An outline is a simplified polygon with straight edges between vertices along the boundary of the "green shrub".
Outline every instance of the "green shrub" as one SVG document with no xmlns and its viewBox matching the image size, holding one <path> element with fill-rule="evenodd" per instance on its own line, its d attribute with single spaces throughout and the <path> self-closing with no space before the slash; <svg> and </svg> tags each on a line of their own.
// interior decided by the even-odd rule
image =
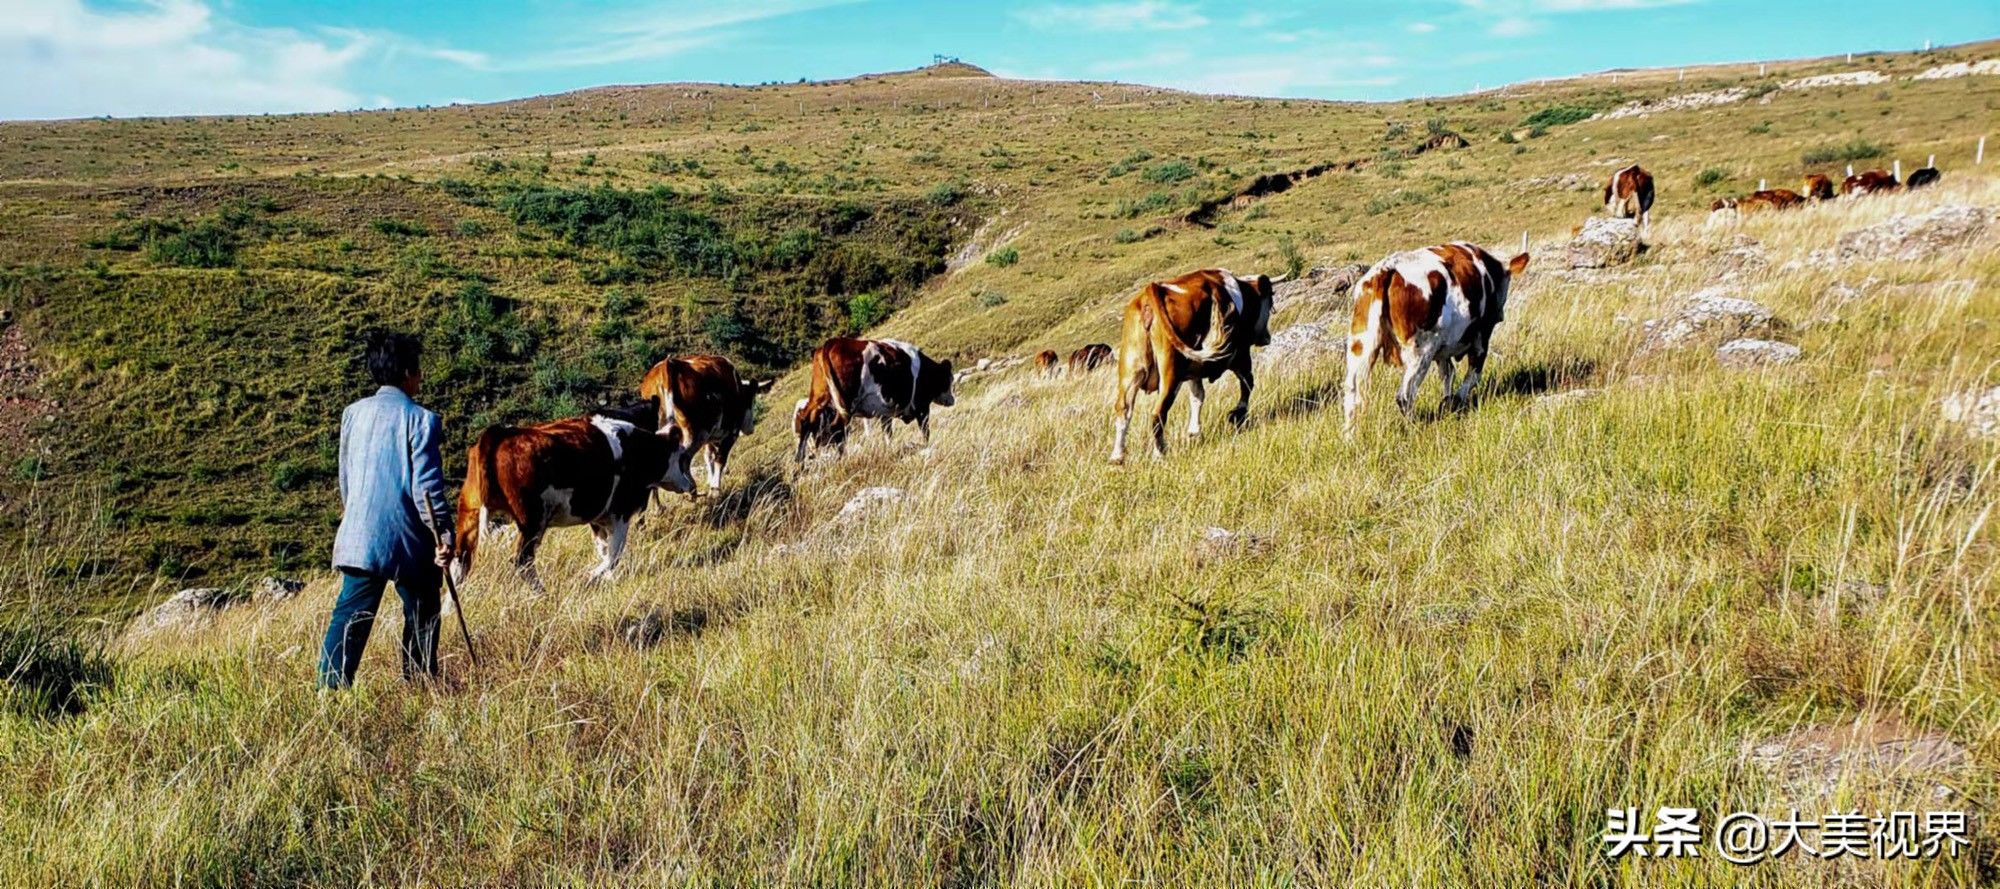
<svg viewBox="0 0 2000 889">
<path fill-rule="evenodd" d="M 1020 257 L 1018 250 L 1010 245 L 990 252 L 985 259 L 988 264 L 998 267 L 1007 267 L 1016 264 Z"/>
<path fill-rule="evenodd" d="M 0 625 L 0 679 L 7 709 L 30 718 L 53 718 L 81 713 L 93 691 L 111 686 L 115 676 L 115 663 L 106 656 L 100 643 L 89 642 L 39 623 L 23 625 Z"/>
<path fill-rule="evenodd" d="M 1181 182 L 1196 177 L 1196 172 L 1190 164 L 1182 160 L 1171 160 L 1147 169 L 1142 176 L 1146 181 L 1161 184 L 1171 184 Z"/>
<path fill-rule="evenodd" d="M 1694 178 L 1695 185 L 1700 188 L 1709 188 L 1726 180 L 1730 175 L 1729 171 L 1720 167 L 1709 167 L 1700 171 Z"/>
<path fill-rule="evenodd" d="M 963 200 L 965 196 L 965 186 L 955 182 L 946 182 L 933 187 L 926 195 L 928 202 L 937 207 L 947 207 L 955 205 Z"/>
<path fill-rule="evenodd" d="M 1277 246 L 1280 259 L 1284 263 L 1287 275 L 1294 279 L 1300 278 L 1305 270 L 1306 259 L 1291 236 L 1284 236 L 1279 239 Z"/>
<path fill-rule="evenodd" d="M 1801 156 L 1801 161 L 1804 165 L 1812 166 L 1876 158 L 1886 155 L 1889 150 L 1888 146 L 1858 138 L 1842 144 L 1825 146 L 1804 152 Z"/>
<path fill-rule="evenodd" d="M 1531 114 L 1523 120 L 1523 126 L 1544 129 L 1548 127 L 1571 124 L 1585 120 L 1598 113 L 1600 109 L 1590 106 L 1571 104 L 1558 104 L 1543 108 Z"/>
<path fill-rule="evenodd" d="M 973 294 L 975 302 L 983 308 L 993 308 L 1006 304 L 1009 300 L 1004 294 L 997 291 L 981 289 Z"/>
<path fill-rule="evenodd" d="M 420 237 L 429 235 L 428 229 L 420 223 L 384 217 L 371 220 L 371 227 L 377 232 L 386 236 L 399 237 Z"/>
<path fill-rule="evenodd" d="M 871 327 L 888 316 L 890 309 L 888 303 L 875 293 L 865 292 L 852 296 L 846 304 L 850 330 L 857 333 Z"/>
<path fill-rule="evenodd" d="M 153 262 L 162 265 L 195 268 L 222 268 L 234 265 L 241 238 L 233 231 L 216 222 L 203 220 L 150 243 L 147 254 Z"/>
<path fill-rule="evenodd" d="M 456 230 L 459 235 L 467 237 L 478 237 L 487 234 L 488 228 L 482 221 L 475 219 L 465 219 L 459 221 L 456 226 Z"/>
</svg>

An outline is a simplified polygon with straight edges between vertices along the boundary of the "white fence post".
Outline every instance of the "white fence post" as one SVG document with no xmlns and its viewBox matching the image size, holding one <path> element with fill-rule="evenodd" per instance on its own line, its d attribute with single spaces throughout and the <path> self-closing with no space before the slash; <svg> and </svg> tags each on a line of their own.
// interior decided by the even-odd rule
<svg viewBox="0 0 2000 889">
<path fill-rule="evenodd" d="M 1902 181 L 1902 175 L 1900 163 L 1900 159 L 1896 159 L 1893 163 L 1892 176 L 1896 182 Z"/>
<path fill-rule="evenodd" d="M 1975 165 L 1983 165 L 1983 158 L 1986 139 L 1983 135 L 1979 140 L 1976 152 Z"/>
<path fill-rule="evenodd" d="M 1767 181 L 1768 180 L 1760 178 L 1758 189 L 1760 191 L 1768 190 Z"/>
</svg>

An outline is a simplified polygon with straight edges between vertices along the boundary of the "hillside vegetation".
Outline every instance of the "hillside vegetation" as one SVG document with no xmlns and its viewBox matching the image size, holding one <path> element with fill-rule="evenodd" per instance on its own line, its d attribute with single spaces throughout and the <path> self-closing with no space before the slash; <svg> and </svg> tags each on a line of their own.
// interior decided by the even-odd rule
<svg viewBox="0 0 2000 889">
<path fill-rule="evenodd" d="M 617 582 L 586 586 L 587 535 L 558 532 L 544 549 L 540 598 L 487 558 L 465 587 L 483 667 L 447 639 L 447 681 L 428 689 L 396 684 L 387 618 L 353 695 L 317 695 L 311 665 L 334 586 L 321 574 L 292 602 L 230 610 L 201 630 L 95 646 L 49 640 L 23 662 L 85 684 L 0 713 L 0 879 L 10 883 L 878 885 L 1978 885 L 1996 876 L 2000 832 L 1978 816 L 1970 852 L 1933 862 L 1606 861 L 1598 839 L 1609 807 L 1784 811 L 1991 809 L 2000 750 L 2000 642 L 1995 630 L 1994 444 L 1940 418 L 1942 398 L 1996 382 L 2000 269 L 1995 235 L 1915 261 L 1827 257 L 1840 233 L 1944 204 L 2000 207 L 2000 182 L 1970 165 L 1971 143 L 2000 107 L 1996 77 L 1826 88 L 1653 117 L 1523 123 L 1552 106 L 1596 107 L 1754 81 L 1755 67 L 1579 80 L 1428 102 L 1358 105 L 1199 97 L 1137 87 L 1007 82 L 953 70 L 764 89 L 624 88 L 477 108 L 291 118 L 5 125 L 7 287 L 67 437 L 36 428 L 50 471 L 10 496 L 38 533 L 0 568 L 9 610 L 38 613 L 129 590 L 127 550 L 166 538 L 205 559 L 267 528 L 166 522 L 140 510 L 212 508 L 273 489 L 274 466 L 311 455 L 357 384 L 344 336 L 369 320 L 425 325 L 453 427 L 588 401 L 627 367 L 594 355 L 693 343 L 682 293 L 734 294 L 759 342 L 719 345 L 771 369 L 825 327 L 794 327 L 760 289 L 816 280 L 745 246 L 869 208 L 861 237 L 824 233 L 840 256 L 875 256 L 894 281 L 878 329 L 961 359 L 1106 341 L 1132 283 L 1203 265 L 1276 272 L 1454 238 L 1537 244 L 1472 410 L 1401 418 L 1380 370 L 1355 435 L 1340 434 L 1338 351 L 1267 367 L 1242 432 L 1211 410 L 1203 438 L 1108 469 L 1110 382 L 1005 372 L 969 377 L 927 446 L 870 435 L 844 459 L 789 477 L 784 411 L 803 383 L 789 374 L 715 500 L 666 502 L 643 522 Z M 1936 190 L 1703 226 L 1711 197 L 1796 180 L 1807 152 L 1859 139 L 1948 171 Z M 1876 781 L 1860 769 L 1823 789 L 1757 763 L 1749 751 L 1800 730 L 1848 728 L 1950 741 L 1964 760 L 1921 780 Z M 1718 366 L 1713 346 L 1650 351 L 1643 324 L 1716 283 L 1772 308 L 1801 361 L 1747 372 Z M 1635 159 L 1660 180 L 1653 249 L 1629 267 L 1570 273 L 1550 250 L 1593 205 L 1602 175 Z M 317 479 L 266 539 L 320 547 L 333 499 Z M 1346 323 L 1338 300 L 1281 302 L 1276 328 Z M 478 275 L 395 274 L 413 244 Z M 1341 164 L 1260 198 L 1230 199 L 1260 176 Z M 948 268 L 915 287 L 895 260 L 949 254 Z M 883 485 L 906 494 L 857 516 L 841 513 L 858 490 Z M 1956 55 L 1856 59 L 1903 76 Z M 351 237 L 358 269 L 303 267 Z M 1822 61 L 1771 66 L 1773 80 L 1848 68 Z M 234 242 L 235 265 L 182 262 Z M 119 480 L 110 460 L 172 477 Z M 1410 150 L 1447 130 L 1469 147 Z M 540 368 L 587 377 L 552 393 Z M 631 267 L 630 280 L 590 282 L 598 267 Z"/>
</svg>

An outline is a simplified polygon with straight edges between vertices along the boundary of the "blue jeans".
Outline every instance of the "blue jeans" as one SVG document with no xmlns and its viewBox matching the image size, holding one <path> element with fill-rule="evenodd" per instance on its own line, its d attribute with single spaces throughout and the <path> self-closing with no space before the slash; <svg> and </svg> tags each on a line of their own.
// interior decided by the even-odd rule
<svg viewBox="0 0 2000 889">
<path fill-rule="evenodd" d="M 389 578 L 342 567 L 343 587 L 335 604 L 319 662 L 319 683 L 324 688 L 344 688 L 351 686 Z M 404 618 L 401 645 L 403 674 L 406 679 L 437 676 L 437 652 L 441 605 L 439 595 L 441 574 L 434 572 L 424 576 L 398 578 L 394 584 L 402 601 Z"/>
</svg>

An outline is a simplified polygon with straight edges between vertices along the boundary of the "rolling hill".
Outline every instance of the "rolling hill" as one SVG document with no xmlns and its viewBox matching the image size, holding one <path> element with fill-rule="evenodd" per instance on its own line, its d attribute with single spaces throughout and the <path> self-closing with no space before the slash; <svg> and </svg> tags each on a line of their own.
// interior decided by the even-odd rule
<svg viewBox="0 0 2000 889">
<path fill-rule="evenodd" d="M 1787 810 L 1991 809 L 2000 745 L 1993 443 L 1944 418 L 1940 403 L 1997 382 L 1996 226 L 1910 259 L 1841 252 L 1841 237 L 1900 215 L 2000 206 L 2000 181 L 1972 158 L 2000 109 L 2000 77 L 1912 77 L 2000 52 L 1993 43 L 1922 53 L 1601 75 L 1388 105 L 1204 96 L 1132 85 L 1006 81 L 966 65 L 792 86 L 619 86 L 494 105 L 329 115 L 0 124 L 0 287 L 10 398 L 0 409 L 8 612 L 102 619 L 9 631 L 16 676 L 78 676 L 88 688 L 0 714 L 0 872 L 8 882 L 393 883 L 1467 885 L 1971 885 L 1994 878 L 1996 831 L 1979 817 L 1969 852 L 1935 861 L 1607 862 L 1598 839 L 1609 807 Z M 361 391 L 349 337 L 379 322 L 423 329 L 456 452 L 483 422 L 581 410 L 668 351 L 718 348 L 782 380 L 718 499 L 664 503 L 641 527 L 619 581 L 585 586 L 586 541 L 560 533 L 543 552 L 549 595 L 533 598 L 491 558 L 466 585 L 483 667 L 448 641 L 446 683 L 405 689 L 379 640 L 355 695 L 318 696 L 309 681 L 332 584 L 318 568 L 335 513 L 328 446 L 340 407 Z M 927 445 L 871 437 L 842 460 L 790 476 L 785 409 L 804 386 L 793 362 L 827 332 L 873 329 L 967 363 L 1110 339 L 1134 284 L 1203 265 L 1299 274 L 1456 237 L 1512 245 L 1526 231 L 1535 247 L 1473 410 L 1397 416 L 1380 373 L 1356 434 L 1340 433 L 1342 295 L 1307 284 L 1286 290 L 1247 428 L 1175 440 L 1166 460 L 1107 468 L 1109 377 L 1041 379 L 1016 368 L 969 376 Z M 1817 171 L 1933 156 L 1947 177 L 1936 189 L 1707 226 L 1708 202 Z M 1612 269 L 1567 269 L 1560 249 L 1610 171 L 1637 160 L 1661 183 L 1651 250 Z M 186 631 L 108 639 L 131 610 L 183 585 L 234 585 L 271 571 L 313 577 L 299 598 L 230 608 Z M 1664 344 L 1660 332 L 1699 295 L 1755 302 L 1757 336 L 1799 348 L 1797 360 L 1741 369 L 1702 339 Z M 1919 747 L 1936 753 L 1914 771 L 1875 760 Z M 1796 83 L 1861 70 L 1880 83 Z"/>
</svg>

